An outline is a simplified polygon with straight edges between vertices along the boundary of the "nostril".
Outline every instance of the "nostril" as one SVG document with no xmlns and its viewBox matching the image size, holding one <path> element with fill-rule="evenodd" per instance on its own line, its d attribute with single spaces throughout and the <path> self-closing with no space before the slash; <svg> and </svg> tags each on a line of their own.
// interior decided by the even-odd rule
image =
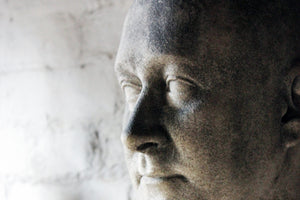
<svg viewBox="0 0 300 200">
<path fill-rule="evenodd" d="M 145 143 L 137 147 L 137 151 L 144 151 L 149 148 L 154 148 L 152 147 L 157 148 L 158 146 L 158 144 L 153 142 L 147 142 L 149 143 Z"/>
</svg>

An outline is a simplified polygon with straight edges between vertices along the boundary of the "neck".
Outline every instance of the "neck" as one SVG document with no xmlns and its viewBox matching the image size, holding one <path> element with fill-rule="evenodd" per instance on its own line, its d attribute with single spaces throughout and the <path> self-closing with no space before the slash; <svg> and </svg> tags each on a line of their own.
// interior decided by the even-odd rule
<svg viewBox="0 0 300 200">
<path fill-rule="evenodd" d="M 286 150 L 286 156 L 282 170 L 281 170 L 277 180 L 275 182 L 273 189 L 273 194 L 270 200 L 295 200 L 300 199 L 300 146 L 299 144 Z"/>
</svg>

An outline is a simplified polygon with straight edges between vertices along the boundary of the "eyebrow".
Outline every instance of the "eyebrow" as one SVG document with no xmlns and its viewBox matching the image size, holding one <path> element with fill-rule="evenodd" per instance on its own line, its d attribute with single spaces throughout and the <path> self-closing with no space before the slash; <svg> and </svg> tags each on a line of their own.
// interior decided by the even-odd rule
<svg viewBox="0 0 300 200">
<path fill-rule="evenodd" d="M 116 63 L 114 67 L 114 69 L 115 73 L 119 75 L 120 74 L 122 74 L 126 72 L 127 71 L 123 69 L 123 64 L 119 63 Z"/>
<path fill-rule="evenodd" d="M 132 80 L 134 82 L 140 82 L 140 79 L 133 73 L 135 72 L 131 72 L 127 69 L 124 69 L 123 67 L 124 65 L 119 63 L 115 65 L 115 72 L 117 75 L 118 82 L 121 87 L 123 83 L 129 80 Z"/>
<path fill-rule="evenodd" d="M 136 77 L 137 80 L 138 78 L 134 74 L 129 72 L 126 70 L 120 70 L 116 72 L 117 74 L 117 76 L 119 84 L 120 84 L 124 81 L 129 79 L 133 79 L 131 78 Z"/>
</svg>

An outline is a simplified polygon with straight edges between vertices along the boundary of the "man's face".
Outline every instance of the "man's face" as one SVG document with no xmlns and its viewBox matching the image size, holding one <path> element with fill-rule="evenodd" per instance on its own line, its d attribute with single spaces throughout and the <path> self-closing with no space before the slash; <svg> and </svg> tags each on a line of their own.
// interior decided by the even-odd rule
<svg viewBox="0 0 300 200">
<path fill-rule="evenodd" d="M 171 11 L 158 16 L 155 15 L 155 7 L 134 5 L 128 16 L 116 62 L 116 71 L 126 98 L 126 110 L 122 137 L 128 166 L 132 180 L 137 190 L 139 199 L 179 200 L 220 199 L 257 199 L 264 196 L 276 178 L 283 158 L 280 143 L 280 124 L 283 100 L 280 95 L 280 76 L 268 68 L 271 58 L 262 57 L 259 53 L 247 46 L 248 40 L 241 44 L 234 25 L 226 18 L 226 10 L 219 6 L 206 12 L 204 19 L 199 20 L 185 14 L 193 12 L 193 10 Z"/>
</svg>

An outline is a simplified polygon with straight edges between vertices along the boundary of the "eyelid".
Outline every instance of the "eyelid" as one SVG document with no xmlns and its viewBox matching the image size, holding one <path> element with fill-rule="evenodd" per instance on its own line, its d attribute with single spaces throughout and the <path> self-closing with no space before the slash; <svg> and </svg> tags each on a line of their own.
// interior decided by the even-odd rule
<svg viewBox="0 0 300 200">
<path fill-rule="evenodd" d="M 200 88 L 202 90 L 210 90 L 210 87 L 206 85 L 205 86 L 199 82 L 196 81 L 188 76 L 184 76 L 178 75 L 180 76 L 172 75 L 167 75 L 165 79 L 167 84 L 167 86 L 170 81 L 178 80 L 179 79 L 180 81 L 184 81 L 184 82 L 189 84 L 191 86 Z"/>
<path fill-rule="evenodd" d="M 143 88 L 142 87 L 142 86 L 136 83 L 129 81 L 125 80 L 121 80 L 120 83 L 121 89 L 124 90 L 124 88 L 128 86 L 133 87 L 139 89 Z"/>
<path fill-rule="evenodd" d="M 179 80 L 184 82 L 190 85 L 191 86 L 195 87 L 198 85 L 191 80 L 187 78 L 181 76 L 177 76 L 169 75 L 166 77 L 166 82 L 168 87 L 170 81 L 172 81 Z"/>
</svg>

